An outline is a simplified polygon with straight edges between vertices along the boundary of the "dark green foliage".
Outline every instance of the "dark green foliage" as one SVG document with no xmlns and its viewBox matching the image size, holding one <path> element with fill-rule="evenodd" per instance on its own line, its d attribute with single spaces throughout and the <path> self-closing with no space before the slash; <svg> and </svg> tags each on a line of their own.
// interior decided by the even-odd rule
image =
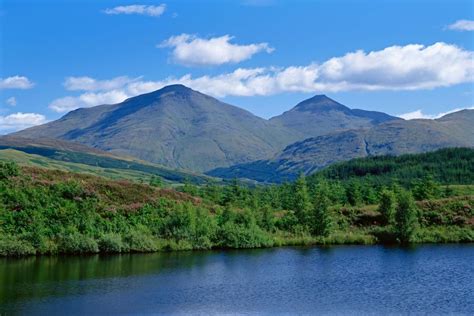
<svg viewBox="0 0 474 316">
<path fill-rule="evenodd" d="M 321 181 L 318 185 L 316 189 L 316 194 L 311 216 L 311 228 L 310 230 L 312 234 L 319 236 L 327 236 L 331 233 L 332 220 L 329 208 L 330 206 L 329 193 L 329 189 L 327 184 L 325 181 Z"/>
<path fill-rule="evenodd" d="M 412 188 L 414 199 L 419 200 L 432 199 L 439 198 L 441 194 L 441 190 L 440 186 L 434 179 L 432 175 L 428 175 L 419 180 L 414 181 L 413 190 Z"/>
<path fill-rule="evenodd" d="M 362 181 L 374 184 L 383 184 L 388 185 L 399 182 L 405 187 L 409 187 L 413 181 L 427 177 L 431 177 L 433 180 L 442 184 L 474 184 L 474 149 L 468 148 L 447 148 L 431 152 L 419 154 L 409 154 L 398 156 L 379 156 L 364 158 L 359 158 L 348 161 L 335 164 L 323 170 L 316 173 L 314 177 L 324 177 L 328 179 L 349 180 L 353 178 L 357 178 Z"/>
<path fill-rule="evenodd" d="M 396 226 L 398 237 L 402 243 L 409 243 L 412 239 L 417 227 L 418 222 L 417 217 L 417 211 L 415 203 L 413 197 L 411 193 L 406 191 L 402 191 L 399 195 L 397 201 L 397 205 L 396 212 L 395 216 Z"/>
<path fill-rule="evenodd" d="M 18 167 L 15 163 L 11 162 L 0 162 L 0 180 L 2 179 L 6 179 L 10 177 L 18 176 L 19 175 L 19 171 Z"/>
<path fill-rule="evenodd" d="M 301 225 L 308 225 L 310 220 L 310 212 L 312 207 L 305 178 L 304 175 L 301 174 L 299 178 L 294 182 L 293 206 L 292 208 Z"/>
<path fill-rule="evenodd" d="M 396 203 L 395 196 L 392 191 L 385 189 L 384 188 L 380 194 L 380 202 L 378 210 L 382 216 L 383 224 L 388 225 L 390 225 L 394 223 L 395 217 Z"/>
<path fill-rule="evenodd" d="M 388 188 L 353 180 L 361 194 L 353 207 L 349 202 L 346 183 L 334 180 L 301 176 L 296 182 L 273 186 L 247 187 L 235 180 L 225 187 L 212 184 L 201 186 L 187 183 L 180 188 L 181 192 L 148 185 L 123 181 L 111 181 L 103 178 L 35 168 L 19 168 L 11 163 L 7 168 L 9 177 L 0 179 L 0 256 L 18 256 L 31 254 L 148 252 L 166 250 L 189 250 L 193 249 L 266 247 L 276 245 L 394 242 L 451 241 L 467 242 L 473 239 L 474 187 L 451 185 L 451 197 L 414 202 L 410 192 L 396 185 Z M 371 202 L 372 198 L 380 203 L 379 207 Z M 394 214 L 394 196 L 398 203 Z"/>
</svg>

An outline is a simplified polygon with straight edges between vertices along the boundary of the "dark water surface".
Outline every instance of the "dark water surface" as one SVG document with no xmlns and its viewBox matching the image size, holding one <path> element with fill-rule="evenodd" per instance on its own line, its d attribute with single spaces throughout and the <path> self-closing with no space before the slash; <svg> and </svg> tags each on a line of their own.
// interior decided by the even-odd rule
<svg viewBox="0 0 474 316">
<path fill-rule="evenodd" d="M 474 315 L 474 245 L 430 245 L 407 249 L 376 246 L 345 246 L 326 248 L 281 248 L 257 250 L 216 251 L 80 257 L 51 257 L 16 259 L 0 259 L 0 314 L 82 315 L 107 314 L 204 314 L 373 314 L 459 314 Z"/>
</svg>

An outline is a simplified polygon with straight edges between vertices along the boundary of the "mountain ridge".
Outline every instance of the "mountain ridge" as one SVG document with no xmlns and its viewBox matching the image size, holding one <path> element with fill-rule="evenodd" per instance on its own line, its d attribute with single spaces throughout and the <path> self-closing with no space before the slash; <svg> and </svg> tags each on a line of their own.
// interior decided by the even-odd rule
<svg viewBox="0 0 474 316">
<path fill-rule="evenodd" d="M 206 173 L 211 176 L 227 178 L 244 178 L 264 182 L 278 182 L 294 179 L 300 172 L 310 174 L 336 162 L 365 157 L 385 155 L 399 155 L 403 154 L 428 152 L 447 147 L 474 147 L 474 110 L 464 110 L 452 113 L 435 120 L 399 120 L 386 122 L 367 129 L 359 129 L 336 132 L 309 138 L 290 144 L 271 159 L 236 165 L 228 168 L 217 168 Z"/>
</svg>

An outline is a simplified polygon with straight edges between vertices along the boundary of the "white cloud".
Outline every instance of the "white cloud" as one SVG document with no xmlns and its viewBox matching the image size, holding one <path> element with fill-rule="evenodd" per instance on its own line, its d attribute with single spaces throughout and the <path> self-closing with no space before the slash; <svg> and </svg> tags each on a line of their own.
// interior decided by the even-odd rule
<svg viewBox="0 0 474 316">
<path fill-rule="evenodd" d="M 270 54 L 274 49 L 270 47 L 268 43 L 261 43 L 244 45 L 233 44 L 229 42 L 234 38 L 228 35 L 206 39 L 200 38 L 193 35 L 185 34 L 171 37 L 157 46 L 160 47 L 172 47 L 172 57 L 175 62 L 185 65 L 219 65 L 227 63 L 237 63 L 249 59 L 255 54 L 264 51 Z"/>
<path fill-rule="evenodd" d="M 61 113 L 71 111 L 78 108 L 85 107 L 91 107 L 96 105 L 105 104 L 113 104 L 121 102 L 129 97 L 125 91 L 117 90 L 110 90 L 112 91 L 94 93 L 90 92 L 82 94 L 76 97 L 68 96 L 57 99 L 50 103 L 49 108 L 56 112 Z"/>
<path fill-rule="evenodd" d="M 117 77 L 109 80 L 99 80 L 86 76 L 81 77 L 67 77 L 64 83 L 65 88 L 72 91 L 76 90 L 91 91 L 103 91 L 117 89 L 121 88 L 130 83 L 139 79 L 140 78 L 135 78 L 135 79 L 124 76 Z"/>
<path fill-rule="evenodd" d="M 314 63 L 304 66 L 292 66 L 284 68 L 239 68 L 232 72 L 211 76 L 194 77 L 190 74 L 179 77 L 169 77 L 159 81 L 145 81 L 140 78 L 117 77 L 110 80 L 97 80 L 87 77 L 86 84 L 80 80 L 69 80 L 67 87 L 88 92 L 78 96 L 58 99 L 50 103 L 50 108 L 58 112 L 65 112 L 80 107 L 88 107 L 105 103 L 118 103 L 127 98 L 159 89 L 166 85 L 179 83 L 215 97 L 236 96 L 264 96 L 287 92 L 321 93 L 354 90 L 412 90 L 445 87 L 474 81 L 474 53 L 446 43 L 437 43 L 430 46 L 417 45 L 393 46 L 382 50 L 367 53 L 360 51 L 349 53 L 341 57 L 332 58 L 320 64 Z M 129 78 L 122 81 L 117 78 Z M 114 87 L 106 91 L 105 87 Z M 113 82 L 120 82 L 120 84 L 110 84 Z"/>
<path fill-rule="evenodd" d="M 157 6 L 153 5 L 137 5 L 119 6 L 112 8 L 108 8 L 104 10 L 104 13 L 111 15 L 126 14 L 128 15 L 133 14 L 150 16 L 155 17 L 160 17 L 165 11 L 166 7 L 165 3 Z"/>
<path fill-rule="evenodd" d="M 470 107 L 464 108 L 456 108 L 449 111 L 443 112 L 436 114 L 424 114 L 422 110 L 418 110 L 398 115 L 398 117 L 402 118 L 406 120 L 419 119 L 437 119 L 449 114 L 460 111 L 466 109 L 474 109 L 474 106 Z"/>
<path fill-rule="evenodd" d="M 0 132 L 3 133 L 7 132 L 11 132 L 33 126 L 46 123 L 47 121 L 44 115 L 33 113 L 25 113 L 20 112 L 12 114 L 5 116 L 0 116 Z"/>
<path fill-rule="evenodd" d="M 15 106 L 17 105 L 17 101 L 15 97 L 11 97 L 6 100 L 6 104 L 10 106 Z"/>
<path fill-rule="evenodd" d="M 0 90 L 3 89 L 28 89 L 32 88 L 34 84 L 26 77 L 24 76 L 19 76 L 18 75 L 14 76 L 5 78 L 0 78 Z"/>
<path fill-rule="evenodd" d="M 451 30 L 462 31 L 474 31 L 474 21 L 470 20 L 459 20 L 454 23 L 450 25 L 447 26 L 447 28 Z"/>
</svg>

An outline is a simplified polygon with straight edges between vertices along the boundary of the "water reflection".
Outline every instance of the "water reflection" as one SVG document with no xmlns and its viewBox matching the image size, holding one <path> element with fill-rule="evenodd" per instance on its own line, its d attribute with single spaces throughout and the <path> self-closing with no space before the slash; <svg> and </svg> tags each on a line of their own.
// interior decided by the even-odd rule
<svg viewBox="0 0 474 316">
<path fill-rule="evenodd" d="M 444 245 L 440 246 L 425 246 L 412 249 L 359 246 L 320 248 L 278 248 L 274 249 L 167 253 L 77 257 L 33 257 L 21 259 L 0 259 L 0 313 L 46 314 L 50 315 L 73 314 L 158 313 L 164 314 L 185 313 L 197 314 L 248 313 L 371 313 L 404 313 L 411 312 L 472 314 L 474 298 L 474 245 Z"/>
</svg>

